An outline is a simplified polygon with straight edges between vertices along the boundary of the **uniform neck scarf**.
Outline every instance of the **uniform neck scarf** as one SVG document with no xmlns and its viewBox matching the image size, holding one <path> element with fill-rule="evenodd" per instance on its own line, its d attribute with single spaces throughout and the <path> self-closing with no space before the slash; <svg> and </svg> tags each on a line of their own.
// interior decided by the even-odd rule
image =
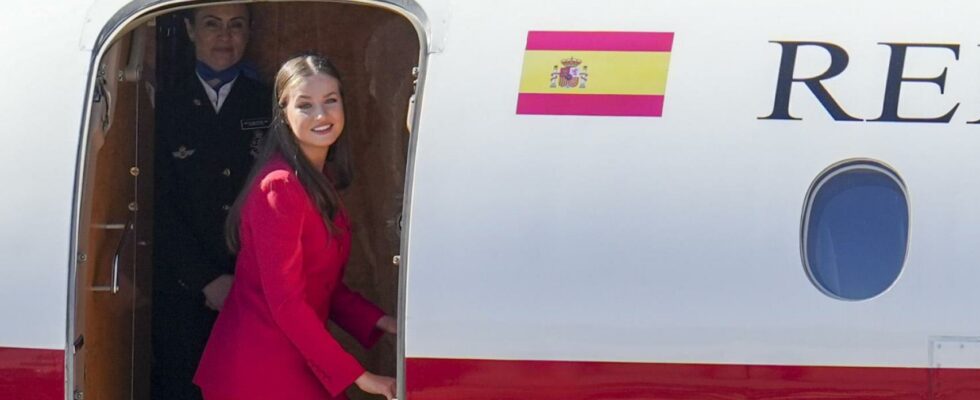
<svg viewBox="0 0 980 400">
<path fill-rule="evenodd" d="M 216 71 L 204 63 L 198 60 L 196 64 L 196 71 L 201 78 L 210 86 L 217 91 L 223 86 L 237 78 L 240 73 L 240 63 L 234 65 L 222 71 Z"/>
<path fill-rule="evenodd" d="M 199 60 L 196 63 L 196 71 L 201 78 L 216 91 L 225 85 L 235 80 L 241 74 L 252 79 L 257 79 L 257 73 L 254 67 L 250 64 L 242 61 L 222 71 L 216 71 L 203 62 Z"/>
</svg>

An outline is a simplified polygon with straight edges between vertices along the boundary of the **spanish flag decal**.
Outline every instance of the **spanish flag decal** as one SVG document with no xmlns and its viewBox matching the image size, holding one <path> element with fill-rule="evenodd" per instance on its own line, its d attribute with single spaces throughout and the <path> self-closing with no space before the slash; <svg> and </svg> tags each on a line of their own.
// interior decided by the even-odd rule
<svg viewBox="0 0 980 400">
<path fill-rule="evenodd" d="M 653 32 L 583 32 L 561 31 L 530 31 L 528 34 L 516 114 L 662 117 L 666 82 L 674 33 Z"/>
</svg>

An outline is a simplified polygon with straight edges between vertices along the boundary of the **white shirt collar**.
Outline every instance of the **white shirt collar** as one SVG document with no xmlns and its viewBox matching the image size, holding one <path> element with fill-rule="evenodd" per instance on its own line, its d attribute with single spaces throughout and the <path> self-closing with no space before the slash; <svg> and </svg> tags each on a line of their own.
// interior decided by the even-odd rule
<svg viewBox="0 0 980 400">
<path fill-rule="evenodd" d="M 216 113 L 220 112 L 220 110 L 232 87 L 237 80 L 237 77 L 223 86 L 217 91 L 205 82 L 201 76 L 195 72 L 195 74 L 204 88 L 207 95 Z"/>
</svg>

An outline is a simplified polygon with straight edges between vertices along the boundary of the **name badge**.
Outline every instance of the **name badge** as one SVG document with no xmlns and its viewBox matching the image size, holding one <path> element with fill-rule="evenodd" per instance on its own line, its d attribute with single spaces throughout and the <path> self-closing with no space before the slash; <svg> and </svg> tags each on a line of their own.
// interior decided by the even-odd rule
<svg viewBox="0 0 980 400">
<path fill-rule="evenodd" d="M 269 127 L 271 122 L 269 118 L 252 118 L 250 119 L 244 119 L 240 121 L 241 130 L 248 130 L 265 129 Z"/>
</svg>

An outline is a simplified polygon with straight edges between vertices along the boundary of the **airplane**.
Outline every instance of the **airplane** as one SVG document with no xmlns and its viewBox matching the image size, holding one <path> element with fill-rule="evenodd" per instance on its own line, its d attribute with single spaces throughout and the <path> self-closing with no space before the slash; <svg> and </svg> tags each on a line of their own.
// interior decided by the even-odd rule
<svg viewBox="0 0 980 400">
<path fill-rule="evenodd" d="M 345 73 L 358 177 L 344 198 L 358 227 L 347 282 L 399 317 L 399 336 L 370 351 L 350 349 L 366 366 L 398 377 L 398 399 L 917 399 L 972 400 L 980 397 L 980 268 L 980 190 L 975 189 L 980 145 L 980 26 L 973 21 L 980 8 L 970 1 L 725 1 L 615 0 L 605 1 L 248 0 L 255 19 L 248 57 L 267 79 L 288 56 L 310 50 L 329 55 Z M 192 7 L 236 1 L 144 0 L 12 1 L 0 17 L 5 120 L 0 158 L 0 179 L 8 188 L 0 200 L 0 399 L 149 399 L 153 203 L 152 155 L 155 99 L 185 70 L 187 45 L 179 15 Z"/>
</svg>

